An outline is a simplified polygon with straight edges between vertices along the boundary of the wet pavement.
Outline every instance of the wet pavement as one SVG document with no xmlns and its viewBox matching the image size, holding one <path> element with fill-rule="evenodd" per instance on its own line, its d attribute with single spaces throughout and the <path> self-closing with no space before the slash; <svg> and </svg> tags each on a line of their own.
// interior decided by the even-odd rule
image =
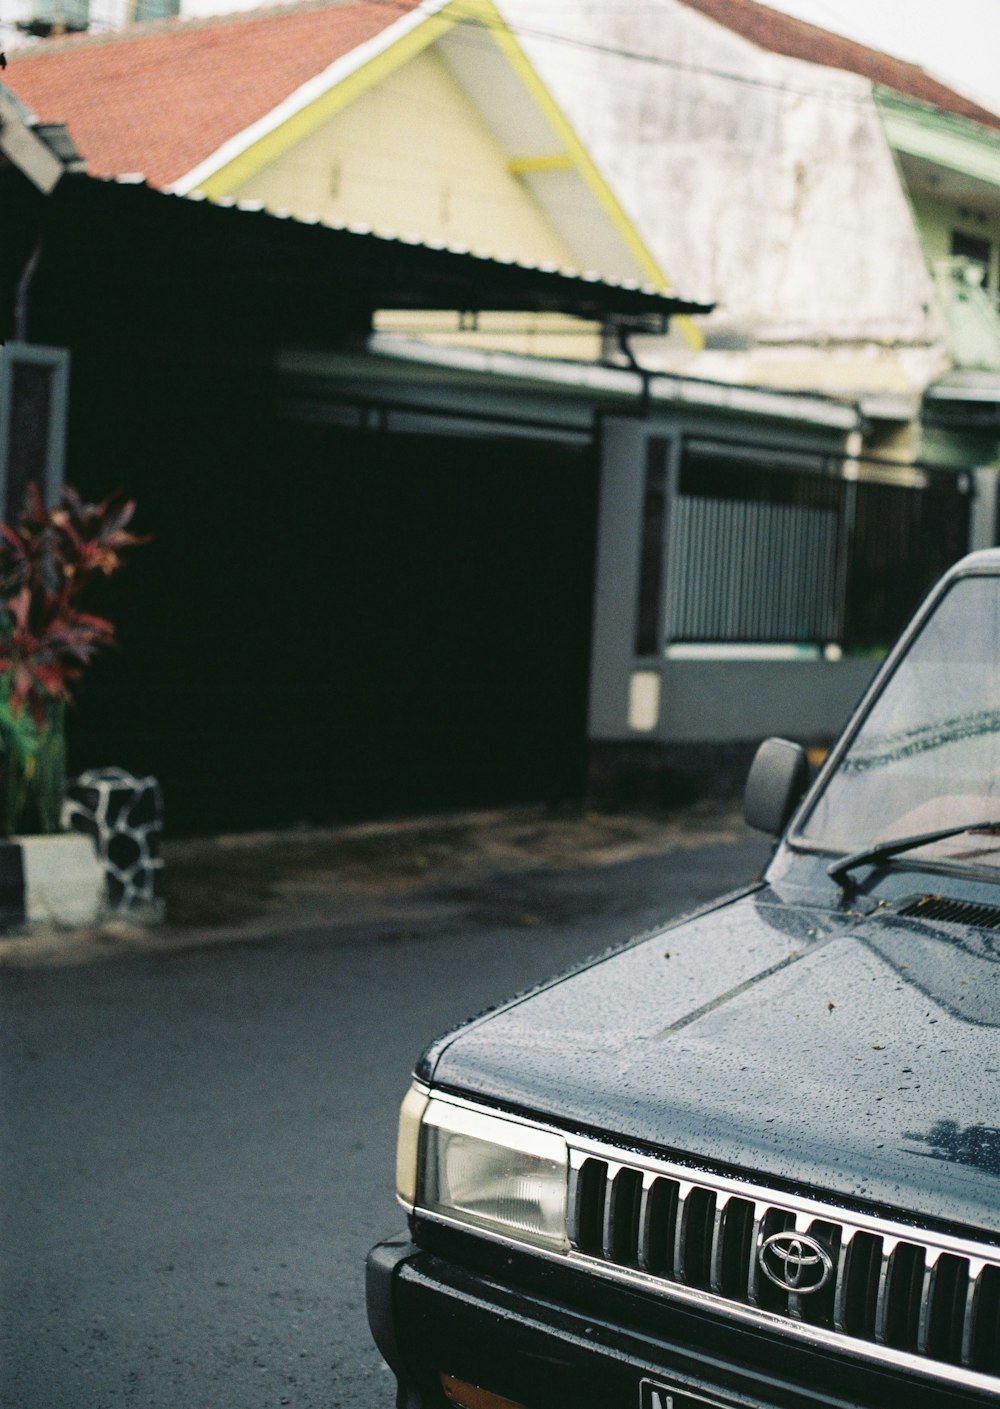
<svg viewBox="0 0 1000 1409">
<path fill-rule="evenodd" d="M 495 923 L 526 926 L 573 917 L 574 899 L 553 877 L 563 873 L 599 871 L 640 857 L 746 841 L 754 837 L 733 805 L 709 801 L 666 815 L 610 814 L 525 807 L 323 829 L 316 828 L 170 841 L 164 847 L 165 923 L 143 927 L 119 916 L 88 930 L 35 929 L 29 934 L 0 935 L 0 965 L 85 962 L 126 953 L 163 952 L 231 943 L 264 942 L 297 933 L 321 930 L 332 942 L 370 925 L 389 935 L 432 922 L 444 925 Z"/>
<path fill-rule="evenodd" d="M 274 1409 L 391 1409 L 395 1387 L 366 1330 L 363 1267 L 367 1248 L 403 1225 L 391 1191 L 396 1113 L 416 1057 L 434 1036 L 482 1008 L 753 878 L 769 848 L 731 813 L 708 809 L 661 819 L 505 813 L 321 833 L 178 843 L 168 848 L 169 923 L 145 932 L 122 925 L 0 941 L 3 1199 L 0 1209 L 0 1402 L 24 1409 Z"/>
</svg>

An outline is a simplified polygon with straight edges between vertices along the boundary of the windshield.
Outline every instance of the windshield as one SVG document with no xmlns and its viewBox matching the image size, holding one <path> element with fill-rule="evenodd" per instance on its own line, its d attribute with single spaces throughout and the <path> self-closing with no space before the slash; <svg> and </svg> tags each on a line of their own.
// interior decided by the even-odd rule
<svg viewBox="0 0 1000 1409">
<path fill-rule="evenodd" d="M 849 852 L 895 838 L 1000 818 L 1000 576 L 959 579 L 949 590 L 906 653 L 798 831 L 801 837 L 829 851 Z M 927 856 L 1000 869 L 1000 834 L 971 833 L 936 842 L 921 852 Z"/>
</svg>

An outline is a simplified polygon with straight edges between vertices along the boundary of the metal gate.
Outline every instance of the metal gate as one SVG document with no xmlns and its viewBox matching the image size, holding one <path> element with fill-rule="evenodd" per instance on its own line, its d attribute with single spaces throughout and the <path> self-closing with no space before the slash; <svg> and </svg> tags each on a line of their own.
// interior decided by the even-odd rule
<svg viewBox="0 0 1000 1409">
<path fill-rule="evenodd" d="M 671 493 L 656 494 L 657 482 L 667 480 L 667 441 L 649 443 L 645 537 L 652 512 L 665 539 L 665 577 L 662 594 L 643 572 L 638 617 L 649 650 L 651 590 L 663 605 L 662 637 L 669 643 L 789 643 L 840 647 L 847 650 L 879 650 L 889 645 L 931 583 L 967 549 L 972 479 L 962 471 L 777 451 L 688 437 L 679 443 Z"/>
</svg>

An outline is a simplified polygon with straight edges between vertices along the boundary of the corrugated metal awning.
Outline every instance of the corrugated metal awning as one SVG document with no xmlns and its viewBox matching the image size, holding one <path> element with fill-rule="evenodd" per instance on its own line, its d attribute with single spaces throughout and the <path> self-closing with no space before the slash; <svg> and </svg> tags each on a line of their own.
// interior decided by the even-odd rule
<svg viewBox="0 0 1000 1409">
<path fill-rule="evenodd" d="M 147 262 L 152 247 L 192 269 L 195 260 L 217 265 L 220 279 L 245 274 L 255 280 L 362 313 L 376 309 L 446 309 L 472 313 L 492 311 L 555 312 L 597 321 L 616 319 L 644 329 L 662 326 L 672 316 L 710 312 L 713 305 L 679 298 L 646 285 L 602 279 L 596 275 L 483 256 L 470 251 L 367 230 L 307 221 L 251 203 L 211 203 L 163 193 L 146 186 L 141 179 L 106 181 L 68 173 L 50 198 L 86 222 L 87 244 L 93 249 L 98 229 L 115 246 L 117 256 L 128 259 L 132 250 Z"/>
</svg>

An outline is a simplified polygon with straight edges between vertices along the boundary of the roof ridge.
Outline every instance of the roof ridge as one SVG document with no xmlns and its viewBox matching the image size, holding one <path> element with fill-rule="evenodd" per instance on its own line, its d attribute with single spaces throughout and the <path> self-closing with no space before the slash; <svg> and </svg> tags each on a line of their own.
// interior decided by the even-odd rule
<svg viewBox="0 0 1000 1409">
<path fill-rule="evenodd" d="M 201 16 L 173 16 L 163 19 L 137 22 L 124 28 L 109 29 L 101 32 L 90 31 L 46 38 L 6 50 L 9 64 L 62 52 L 108 45 L 140 42 L 144 38 L 253 24 L 324 9 L 367 10 L 375 13 L 384 9 L 386 16 L 385 28 L 404 15 L 418 8 L 422 0 L 274 0 L 270 3 L 240 10 Z"/>
<path fill-rule="evenodd" d="M 425 5 L 415 0 L 295 0 L 289 4 L 186 21 L 159 21 L 128 32 L 43 42 L 9 61 L 5 83 L 43 120 L 65 122 L 92 176 L 142 170 L 154 186 L 169 185 L 272 112 L 347 56 L 370 46 L 385 46 L 400 29 L 422 29 L 437 0 Z"/>
<path fill-rule="evenodd" d="M 989 126 L 1000 127 L 1000 116 L 974 99 L 956 90 L 932 73 L 915 63 L 784 12 L 758 0 L 678 0 L 681 4 L 704 15 L 764 50 L 825 67 L 854 73 L 886 88 Z M 828 50 L 826 54 L 794 52 L 793 35 L 803 40 L 802 50 L 814 46 Z M 754 18 L 771 26 L 771 35 L 752 33 Z M 739 24 L 740 17 L 746 17 L 751 24 Z"/>
<path fill-rule="evenodd" d="M 759 0 L 741 0 L 746 6 L 768 11 L 790 29 L 797 28 L 834 41 L 848 49 L 852 49 L 860 55 L 868 55 L 884 59 L 926 76 L 926 70 L 908 60 L 901 59 L 887 51 L 840 34 L 835 31 L 780 10 Z"/>
</svg>

